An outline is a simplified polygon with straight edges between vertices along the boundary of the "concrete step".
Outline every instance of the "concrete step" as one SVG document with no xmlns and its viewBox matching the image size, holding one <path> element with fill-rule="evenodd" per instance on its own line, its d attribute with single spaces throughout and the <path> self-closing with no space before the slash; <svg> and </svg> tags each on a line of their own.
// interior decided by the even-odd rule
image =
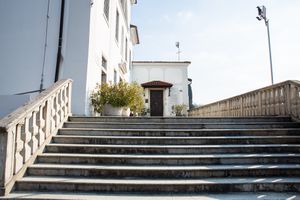
<svg viewBox="0 0 300 200">
<path fill-rule="evenodd" d="M 133 165 L 137 166 L 142 165 L 142 166 L 171 165 L 183 166 L 190 165 L 211 165 L 224 164 L 228 165 L 233 164 L 239 165 L 244 164 L 283 164 L 281 163 L 290 164 L 300 164 L 300 154 L 231 154 L 191 155 L 139 155 L 131 154 L 133 155 L 111 154 L 103 155 L 99 154 L 97 155 L 93 154 L 59 153 L 44 153 L 38 156 L 37 163 L 67 164 L 87 164 L 110 165 Z"/>
<path fill-rule="evenodd" d="M 224 153 L 228 154 L 237 153 L 295 153 L 300 153 L 300 144 L 277 144 L 243 145 L 102 145 L 80 144 L 50 144 L 46 146 L 46 152 L 51 153 L 68 153 L 107 154 L 172 154 L 217 154 Z"/>
<path fill-rule="evenodd" d="M 188 179 L 221 177 L 254 177 L 258 176 L 263 177 L 274 176 L 283 176 L 285 177 L 296 176 L 300 177 L 300 164 L 262 165 L 213 165 L 191 166 L 130 166 L 90 165 L 58 164 L 34 164 L 28 168 L 27 173 L 28 176 L 63 176 L 105 178 L 133 178 L 140 179 L 144 178 L 161 179 L 163 178 L 168 179 Z"/>
<path fill-rule="evenodd" d="M 157 137 L 135 136 L 89 136 L 67 135 L 58 135 L 53 138 L 53 143 L 83 144 L 105 144 L 128 145 L 151 145 L 149 144 L 158 145 L 185 145 L 220 144 L 283 144 L 300 144 L 300 136 L 230 136 L 198 137 Z"/>
<path fill-rule="evenodd" d="M 63 128 L 59 130 L 58 135 L 78 135 L 82 136 L 86 135 L 97 136 L 149 136 L 158 137 L 162 136 L 175 137 L 183 137 L 183 136 L 187 137 L 210 136 L 278 136 L 289 135 L 300 136 L 300 128 L 273 129 L 213 129 L 167 129 L 163 130 L 157 129 L 108 129 L 83 128 Z"/>
<path fill-rule="evenodd" d="M 238 117 L 207 117 L 203 118 L 195 117 L 114 117 L 106 116 L 104 117 L 69 117 L 69 121 L 72 122 L 148 122 L 146 123 L 152 122 L 156 122 L 171 123 L 169 122 L 178 123 L 187 123 L 185 122 L 192 123 L 228 123 L 233 122 L 237 123 L 242 122 L 290 122 L 292 118 L 288 117 L 272 117 L 268 116 L 256 117 L 242 117 L 244 118 Z"/>
<path fill-rule="evenodd" d="M 254 177 L 217 178 L 195 179 L 180 179 L 178 180 L 170 179 L 104 179 L 88 178 L 63 176 L 59 177 L 28 176 L 23 178 L 17 182 L 16 187 L 17 191 L 53 191 L 58 192 L 62 191 L 67 192 L 73 191 L 80 192 L 104 192 L 113 193 L 117 192 L 132 193 L 186 193 L 221 192 L 257 192 L 261 191 L 284 192 L 300 192 L 300 177 Z"/>
<path fill-rule="evenodd" d="M 108 128 L 131 129 L 238 129 L 271 128 L 300 128 L 300 123 L 292 122 L 258 122 L 236 123 L 158 123 L 150 122 L 140 123 L 136 123 L 106 122 L 68 122 L 64 123 L 64 128 Z"/>
</svg>

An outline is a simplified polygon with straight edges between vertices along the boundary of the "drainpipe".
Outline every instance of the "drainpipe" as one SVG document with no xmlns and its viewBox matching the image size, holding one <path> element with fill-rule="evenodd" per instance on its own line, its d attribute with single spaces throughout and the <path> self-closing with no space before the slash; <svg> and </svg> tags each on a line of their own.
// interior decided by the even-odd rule
<svg viewBox="0 0 300 200">
<path fill-rule="evenodd" d="M 61 7 L 60 22 L 60 26 L 59 35 L 58 46 L 57 59 L 56 63 L 55 78 L 54 82 L 57 82 L 59 78 L 60 65 L 61 63 L 62 57 L 61 53 L 62 45 L 63 36 L 64 18 L 65 0 L 61 0 Z"/>
<path fill-rule="evenodd" d="M 45 38 L 44 48 L 43 59 L 42 72 L 41 77 L 40 88 L 40 92 L 44 91 L 43 90 L 44 79 L 45 67 L 46 54 L 47 48 L 48 31 L 49 19 L 50 16 L 49 15 L 50 0 L 48 0 L 47 11 L 46 29 Z"/>
</svg>

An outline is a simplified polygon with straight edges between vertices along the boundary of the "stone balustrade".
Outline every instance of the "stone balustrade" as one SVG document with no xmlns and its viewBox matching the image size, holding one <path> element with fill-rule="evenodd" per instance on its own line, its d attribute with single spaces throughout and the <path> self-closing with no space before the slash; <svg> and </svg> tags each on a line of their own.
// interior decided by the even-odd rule
<svg viewBox="0 0 300 200">
<path fill-rule="evenodd" d="M 1 120 L 0 121 L 0 194 L 5 195 L 9 193 L 13 186 L 16 180 L 24 175 L 27 167 L 34 162 L 37 155 L 42 152 L 46 144 L 50 142 L 52 136 L 56 134 L 59 129 L 71 114 L 71 98 L 72 80 L 68 79 L 59 81 L 38 96 L 32 101 L 21 107 Z"/>
<path fill-rule="evenodd" d="M 300 81 L 287 81 L 270 86 L 253 91 L 237 96 L 227 99 L 206 105 L 196 108 L 189 111 L 189 116 L 212 117 L 220 117 L 231 116 L 235 117 L 256 116 L 290 116 L 296 119 L 300 119 Z"/>
</svg>

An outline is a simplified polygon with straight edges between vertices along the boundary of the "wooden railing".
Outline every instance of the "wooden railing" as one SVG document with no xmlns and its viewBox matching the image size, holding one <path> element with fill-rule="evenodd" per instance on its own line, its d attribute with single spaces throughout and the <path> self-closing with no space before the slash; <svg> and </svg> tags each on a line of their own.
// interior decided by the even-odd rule
<svg viewBox="0 0 300 200">
<path fill-rule="evenodd" d="M 237 96 L 227 99 L 206 105 L 193 109 L 189 111 L 189 116 L 213 117 L 220 116 L 233 116 L 237 117 L 248 116 L 290 116 L 300 120 L 300 99 L 299 95 L 300 91 L 300 81 L 286 81 L 281 83 L 253 91 Z"/>
<path fill-rule="evenodd" d="M 0 121 L 0 194 L 5 195 L 9 193 L 17 179 L 23 176 L 28 166 L 33 163 L 37 155 L 42 152 L 46 144 L 50 142 L 51 138 L 63 124 L 71 113 L 71 97 L 72 79 L 57 81 L 53 86 L 43 92 L 32 101 L 21 107 L 1 120 Z"/>
</svg>

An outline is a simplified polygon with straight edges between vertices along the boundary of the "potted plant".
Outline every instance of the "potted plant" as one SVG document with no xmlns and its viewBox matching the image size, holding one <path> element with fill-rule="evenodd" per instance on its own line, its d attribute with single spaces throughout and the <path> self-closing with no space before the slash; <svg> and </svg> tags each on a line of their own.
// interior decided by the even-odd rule
<svg viewBox="0 0 300 200">
<path fill-rule="evenodd" d="M 185 113 L 184 113 L 186 110 L 187 106 L 184 104 L 176 104 L 172 106 L 172 112 L 177 116 L 185 116 Z"/>
<path fill-rule="evenodd" d="M 101 84 L 103 85 L 97 84 L 97 85 L 94 91 L 91 95 L 91 103 L 96 113 L 102 113 L 103 115 L 116 116 L 122 116 L 123 110 L 127 110 L 129 108 L 134 112 L 139 112 L 140 108 L 141 100 L 143 101 L 143 91 L 142 87 L 135 83 L 129 84 L 124 82 L 120 82 L 117 84 L 112 85 L 106 84 Z"/>
</svg>

